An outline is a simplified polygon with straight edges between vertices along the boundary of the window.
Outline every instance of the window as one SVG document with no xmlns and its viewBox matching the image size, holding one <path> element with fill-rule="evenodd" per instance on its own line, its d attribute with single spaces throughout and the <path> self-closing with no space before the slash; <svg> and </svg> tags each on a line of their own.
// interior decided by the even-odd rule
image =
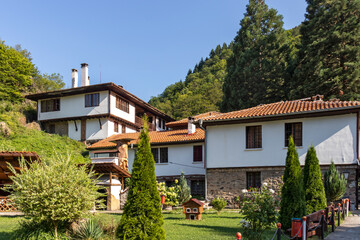
<svg viewBox="0 0 360 240">
<path fill-rule="evenodd" d="M 247 186 L 248 190 L 250 188 L 260 188 L 261 186 L 261 172 L 248 172 L 246 173 L 247 181 Z"/>
<path fill-rule="evenodd" d="M 194 196 L 204 196 L 205 194 L 205 181 L 203 180 L 191 180 L 191 195 Z"/>
<path fill-rule="evenodd" d="M 153 155 L 155 163 L 159 163 L 159 157 L 158 148 L 151 148 L 151 151 Z"/>
<path fill-rule="evenodd" d="M 118 122 L 114 122 L 114 132 L 119 132 L 119 123 Z"/>
<path fill-rule="evenodd" d="M 191 213 L 191 208 L 186 208 L 186 213 Z"/>
<path fill-rule="evenodd" d="M 160 148 L 160 163 L 167 163 L 168 161 L 168 148 Z"/>
<path fill-rule="evenodd" d="M 129 102 L 125 100 L 118 96 L 116 96 L 116 107 L 121 110 L 125 112 L 129 113 Z"/>
<path fill-rule="evenodd" d="M 302 123 L 300 122 L 296 122 L 298 123 L 285 123 L 285 147 L 288 147 L 289 139 L 290 136 L 293 136 L 295 146 L 302 146 Z"/>
<path fill-rule="evenodd" d="M 193 208 L 193 213 L 197 213 L 198 212 L 198 208 Z"/>
<path fill-rule="evenodd" d="M 86 94 L 85 97 L 85 107 L 90 107 L 99 106 L 99 93 L 95 93 L 93 94 Z"/>
<path fill-rule="evenodd" d="M 126 126 L 124 125 L 122 125 L 122 133 L 126 133 Z"/>
<path fill-rule="evenodd" d="M 199 146 L 194 146 L 193 149 L 193 162 L 202 162 L 202 147 L 201 145 Z"/>
<path fill-rule="evenodd" d="M 262 148 L 262 127 L 261 125 L 259 126 L 247 126 L 246 129 L 246 147 L 247 149 L 256 148 Z"/>
<path fill-rule="evenodd" d="M 162 120 L 160 119 L 158 119 L 158 128 L 161 128 L 161 124 Z"/>
<path fill-rule="evenodd" d="M 41 112 L 47 112 L 56 111 L 60 111 L 60 99 L 52 99 L 48 100 L 45 100 L 41 101 Z"/>
</svg>

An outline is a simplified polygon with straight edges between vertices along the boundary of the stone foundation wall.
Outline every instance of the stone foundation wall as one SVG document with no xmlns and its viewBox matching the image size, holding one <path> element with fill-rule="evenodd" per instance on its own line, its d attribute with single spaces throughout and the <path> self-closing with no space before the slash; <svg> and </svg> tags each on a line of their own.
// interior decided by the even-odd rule
<svg viewBox="0 0 360 240">
<path fill-rule="evenodd" d="M 252 168 L 246 167 L 248 168 L 229 168 L 207 169 L 207 198 L 210 200 L 218 196 L 226 199 L 230 206 L 234 206 L 234 199 L 240 195 L 242 190 L 247 188 L 246 172 L 261 172 L 261 183 L 267 182 L 270 188 L 280 193 L 283 182 L 282 179 L 285 167 L 256 167 Z M 336 166 L 340 173 L 348 172 L 349 174 L 347 186 L 347 190 L 344 196 L 348 196 L 353 204 L 356 200 L 357 183 L 356 178 L 356 173 L 357 165 L 347 165 L 345 166 Z M 328 170 L 329 166 L 321 166 L 322 176 Z"/>
</svg>

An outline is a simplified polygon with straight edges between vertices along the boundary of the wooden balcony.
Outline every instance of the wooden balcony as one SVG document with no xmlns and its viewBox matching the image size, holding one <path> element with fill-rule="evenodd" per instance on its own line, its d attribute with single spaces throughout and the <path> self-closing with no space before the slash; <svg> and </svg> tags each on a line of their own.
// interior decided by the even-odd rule
<svg viewBox="0 0 360 240">
<path fill-rule="evenodd" d="M 139 128 L 143 126 L 142 122 L 142 118 L 135 116 L 135 123 Z M 150 131 L 156 131 L 156 125 L 152 123 L 148 122 L 149 130 Z"/>
</svg>

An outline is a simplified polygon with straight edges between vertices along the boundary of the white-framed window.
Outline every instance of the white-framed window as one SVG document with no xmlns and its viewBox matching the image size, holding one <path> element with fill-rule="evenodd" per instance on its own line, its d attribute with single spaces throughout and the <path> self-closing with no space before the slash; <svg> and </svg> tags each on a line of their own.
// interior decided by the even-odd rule
<svg viewBox="0 0 360 240">
<path fill-rule="evenodd" d="M 186 213 L 191 213 L 191 208 L 186 208 Z"/>
<path fill-rule="evenodd" d="M 193 213 L 198 213 L 198 208 L 193 208 Z"/>
</svg>

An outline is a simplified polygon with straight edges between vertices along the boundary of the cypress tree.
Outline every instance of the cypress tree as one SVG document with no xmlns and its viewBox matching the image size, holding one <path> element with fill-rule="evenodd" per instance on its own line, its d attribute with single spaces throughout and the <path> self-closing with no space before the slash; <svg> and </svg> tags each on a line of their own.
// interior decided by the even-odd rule
<svg viewBox="0 0 360 240">
<path fill-rule="evenodd" d="M 346 191 L 346 188 L 347 180 L 341 175 L 340 174 L 336 168 L 334 163 L 332 162 L 330 166 L 328 171 L 324 173 L 324 182 L 326 197 L 329 202 L 332 202 L 342 198 Z"/>
<path fill-rule="evenodd" d="M 322 180 L 320 167 L 318 158 L 317 158 L 315 149 L 311 144 L 311 147 L 309 148 L 306 156 L 304 170 L 303 169 L 304 181 L 305 196 L 306 204 L 306 209 L 307 215 L 317 211 L 326 208 L 326 199 L 324 187 Z"/>
<path fill-rule="evenodd" d="M 187 183 L 184 172 L 182 172 L 180 177 L 179 184 L 179 190 L 178 195 L 179 203 L 182 204 L 187 201 L 191 198 L 191 194 L 190 188 Z"/>
<path fill-rule="evenodd" d="M 223 87 L 224 94 L 221 106 L 221 111 L 231 111 L 255 106 L 261 103 L 268 103 L 284 99 L 285 93 L 284 89 L 287 63 L 287 37 L 283 27 L 282 15 L 277 14 L 276 9 L 269 9 L 263 0 L 250 0 L 244 17 L 240 23 L 241 28 L 234 40 L 233 49 L 233 53 L 227 61 L 227 75 Z"/>
<path fill-rule="evenodd" d="M 291 227 L 291 218 L 302 218 L 305 214 L 305 197 L 303 185 L 302 171 L 300 165 L 298 154 L 292 137 L 290 137 L 289 140 L 288 151 L 287 153 L 285 170 L 283 179 L 284 183 L 281 192 L 281 198 L 280 221 L 284 229 L 287 229 Z"/>
<path fill-rule="evenodd" d="M 292 96 L 298 98 L 308 97 L 317 94 L 322 94 L 328 98 L 334 97 L 347 100 L 352 99 L 359 99 L 360 95 L 360 26 L 359 22 L 360 14 L 360 0 L 307 0 L 308 3 L 306 17 L 300 28 L 300 32 L 302 36 L 298 65 L 295 71 L 295 76 Z"/>
<path fill-rule="evenodd" d="M 165 232 L 163 228 L 163 218 L 161 208 L 160 195 L 158 191 L 157 186 L 154 161 L 150 146 L 150 140 L 148 132 L 147 118 L 143 118 L 143 128 L 140 135 L 140 139 L 133 166 L 130 183 L 128 198 L 124 208 L 124 212 L 117 230 L 117 236 L 121 239 L 165 239 Z"/>
</svg>

